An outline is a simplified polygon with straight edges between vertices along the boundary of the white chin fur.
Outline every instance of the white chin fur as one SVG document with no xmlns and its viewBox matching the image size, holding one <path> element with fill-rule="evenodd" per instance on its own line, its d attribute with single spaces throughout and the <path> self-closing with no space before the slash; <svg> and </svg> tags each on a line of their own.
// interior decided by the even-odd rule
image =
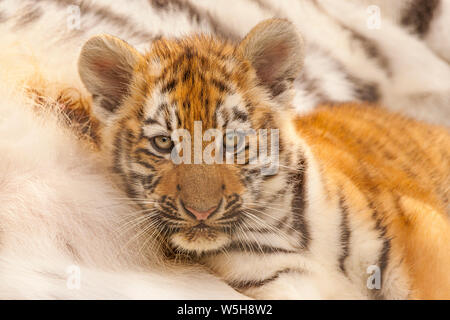
<svg viewBox="0 0 450 320">
<path fill-rule="evenodd" d="M 194 251 L 198 253 L 208 252 L 209 251 L 218 250 L 229 244 L 231 240 L 228 235 L 219 232 L 214 240 L 210 240 L 203 236 L 197 237 L 197 239 L 190 241 L 186 239 L 186 235 L 182 233 L 178 233 L 171 236 L 170 242 L 173 246 L 182 251 Z"/>
</svg>

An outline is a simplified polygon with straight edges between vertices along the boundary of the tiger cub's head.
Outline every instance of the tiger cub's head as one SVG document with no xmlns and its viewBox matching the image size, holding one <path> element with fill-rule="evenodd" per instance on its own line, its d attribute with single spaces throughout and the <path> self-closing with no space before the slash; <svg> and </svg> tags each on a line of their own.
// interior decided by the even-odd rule
<svg viewBox="0 0 450 320">
<path fill-rule="evenodd" d="M 112 36 L 102 35 L 92 38 L 84 45 L 79 60 L 79 72 L 82 80 L 93 97 L 95 114 L 103 124 L 102 142 L 111 164 L 129 196 L 141 207 L 150 235 L 161 237 L 175 248 L 190 252 L 202 252 L 219 249 L 232 242 L 233 234 L 256 221 L 246 215 L 247 209 L 258 205 L 264 197 L 263 186 L 268 179 L 263 170 L 274 164 L 266 161 L 278 147 L 283 154 L 283 136 L 276 137 L 269 131 L 280 127 L 279 118 L 273 110 L 289 106 L 293 81 L 302 66 L 303 56 L 303 40 L 289 21 L 278 19 L 261 22 L 237 45 L 208 36 L 193 36 L 180 39 L 161 39 L 152 43 L 149 51 L 143 55 L 126 43 Z M 268 129 L 266 134 L 259 129 Z"/>
</svg>

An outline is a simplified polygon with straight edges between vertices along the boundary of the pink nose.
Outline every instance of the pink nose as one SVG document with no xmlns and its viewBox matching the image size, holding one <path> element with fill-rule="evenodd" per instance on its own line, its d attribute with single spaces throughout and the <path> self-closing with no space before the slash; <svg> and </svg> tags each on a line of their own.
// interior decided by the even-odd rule
<svg viewBox="0 0 450 320">
<path fill-rule="evenodd" d="M 218 206 L 214 206 L 216 207 L 211 208 L 206 211 L 199 211 L 190 207 L 186 207 L 186 211 L 187 210 L 195 216 L 199 221 L 206 220 L 211 214 L 217 210 Z"/>
</svg>

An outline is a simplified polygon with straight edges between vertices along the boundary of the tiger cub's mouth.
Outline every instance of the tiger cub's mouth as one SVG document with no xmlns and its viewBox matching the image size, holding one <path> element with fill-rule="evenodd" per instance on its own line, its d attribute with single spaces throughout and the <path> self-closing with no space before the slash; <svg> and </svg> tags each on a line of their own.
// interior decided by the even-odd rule
<svg viewBox="0 0 450 320">
<path fill-rule="evenodd" d="M 202 222 L 199 224 L 189 227 L 179 229 L 169 236 L 168 240 L 170 245 L 175 248 L 176 251 L 191 253 L 203 253 L 209 251 L 218 250 L 228 245 L 231 241 L 231 228 L 228 228 L 228 233 L 226 228 L 206 225 Z"/>
<path fill-rule="evenodd" d="M 227 245 L 231 242 L 231 238 L 230 234 L 225 232 L 219 228 L 199 224 L 199 225 L 179 231 L 171 235 L 169 239 L 170 244 L 175 247 L 176 250 L 184 252 L 186 251 L 200 253 L 219 249 Z"/>
<path fill-rule="evenodd" d="M 221 200 L 217 207 L 210 211 L 207 217 L 200 212 L 194 212 L 187 210 L 185 205 L 181 201 L 177 201 L 177 211 L 165 212 L 160 213 L 168 218 L 170 213 L 171 219 L 167 219 L 164 227 L 168 230 L 166 240 L 175 250 L 182 252 L 193 253 L 201 253 L 214 250 L 218 250 L 228 245 L 232 240 L 234 230 L 241 219 L 240 214 L 240 206 L 236 199 L 235 195 L 232 202 L 228 199 Z"/>
</svg>

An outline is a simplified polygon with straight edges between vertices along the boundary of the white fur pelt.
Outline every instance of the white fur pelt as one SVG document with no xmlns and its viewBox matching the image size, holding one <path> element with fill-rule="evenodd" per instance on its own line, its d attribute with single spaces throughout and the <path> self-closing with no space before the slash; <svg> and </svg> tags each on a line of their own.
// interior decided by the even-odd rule
<svg viewBox="0 0 450 320">
<path fill-rule="evenodd" d="M 45 107 L 23 99 L 7 90 L 0 90 L 0 299 L 110 299 L 203 299 L 242 298 L 239 294 L 213 276 L 200 269 L 186 267 L 182 268 L 158 266 L 156 254 L 148 250 L 152 245 L 138 240 L 139 232 L 130 221 L 139 217 L 139 211 L 123 200 L 123 194 L 114 188 L 97 159 L 80 144 L 76 136 L 64 128 L 53 109 L 37 110 Z"/>
<path fill-rule="evenodd" d="M 444 0 L 404 0 L 400 1 L 384 0 L 346 0 L 352 2 L 358 5 L 373 6 L 378 6 L 380 13 L 384 18 L 404 27 L 413 35 L 422 40 L 440 57 L 450 63 L 450 7 L 450 1 Z M 429 21 L 425 28 L 423 22 L 418 21 L 421 16 Z M 426 3 L 429 8 L 422 8 L 418 7 L 419 2 Z M 422 28 L 417 28 L 414 23 L 418 24 Z M 429 12 L 431 6 L 434 12 Z M 415 14 L 417 16 L 410 16 Z"/>
<path fill-rule="evenodd" d="M 422 120 L 450 126 L 450 67 L 447 59 L 450 36 L 447 26 L 450 19 L 450 12 L 447 0 L 441 0 L 431 21 L 429 30 L 419 38 L 398 22 L 410 3 L 424 0 L 405 0 L 403 6 L 387 0 L 365 1 L 347 0 L 234 0 L 231 6 L 229 0 L 137 0 L 133 1 L 85 0 L 47 0 L 38 2 L 27 0 L 2 0 L 0 4 L 0 45 L 0 68 L 10 68 L 9 78 L 19 76 L 22 71 L 30 72 L 29 66 L 33 65 L 36 72 L 45 72 L 45 78 L 83 90 L 77 74 L 76 62 L 82 44 L 92 36 L 102 33 L 108 33 L 118 37 L 141 49 L 147 49 L 153 40 L 161 36 L 181 36 L 194 33 L 205 32 L 238 41 L 255 25 L 262 20 L 276 16 L 290 19 L 303 35 L 306 45 L 304 70 L 296 82 L 295 106 L 301 112 L 307 112 L 323 101 L 339 102 L 353 100 L 376 102 L 390 109 Z M 370 16 L 367 9 L 371 3 L 380 7 L 380 27 L 373 29 L 368 26 Z"/>
</svg>

